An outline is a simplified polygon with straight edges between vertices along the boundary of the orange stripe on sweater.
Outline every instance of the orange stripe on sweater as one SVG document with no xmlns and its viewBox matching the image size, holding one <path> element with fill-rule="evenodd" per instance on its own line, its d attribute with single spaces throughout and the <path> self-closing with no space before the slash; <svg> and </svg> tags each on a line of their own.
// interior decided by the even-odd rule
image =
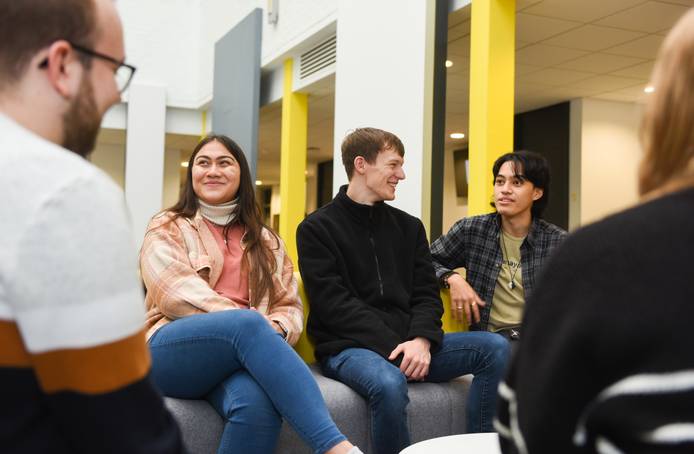
<svg viewBox="0 0 694 454">
<path fill-rule="evenodd" d="M 0 323 L 0 367 L 30 367 L 31 362 L 30 357 L 27 352 L 16 324 L 14 321 L 1 320 Z"/>
<path fill-rule="evenodd" d="M 41 386 L 45 392 L 51 393 L 63 391 L 73 391 L 88 394 L 99 394 L 115 391 L 142 379 L 148 373 L 151 362 L 149 351 L 145 343 L 144 330 L 118 341 L 89 348 L 56 350 L 39 354 L 33 355 L 32 360 Z"/>
</svg>

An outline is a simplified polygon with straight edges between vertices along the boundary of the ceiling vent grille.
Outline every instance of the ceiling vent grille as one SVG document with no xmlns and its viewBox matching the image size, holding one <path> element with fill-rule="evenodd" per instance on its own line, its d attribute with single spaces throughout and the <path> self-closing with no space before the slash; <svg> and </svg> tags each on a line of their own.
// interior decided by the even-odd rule
<svg viewBox="0 0 694 454">
<path fill-rule="evenodd" d="M 299 79 L 304 79 L 328 67 L 336 62 L 336 34 L 327 39 L 304 53 L 300 55 Z"/>
</svg>

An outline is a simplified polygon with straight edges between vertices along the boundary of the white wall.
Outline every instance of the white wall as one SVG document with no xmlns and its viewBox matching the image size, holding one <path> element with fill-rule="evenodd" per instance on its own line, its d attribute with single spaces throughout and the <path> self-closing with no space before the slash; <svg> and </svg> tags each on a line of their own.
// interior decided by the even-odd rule
<svg viewBox="0 0 694 454">
<path fill-rule="evenodd" d="M 637 172 L 642 153 L 638 137 L 638 131 L 643 107 L 638 104 L 584 98 L 581 102 L 580 151 L 580 188 L 579 192 L 580 214 L 580 224 L 584 225 L 631 206 L 638 201 L 637 182 Z M 576 156 L 572 156 L 571 162 L 576 162 Z"/>
<path fill-rule="evenodd" d="M 427 120 L 431 122 L 431 109 L 426 108 L 431 101 L 427 68 L 427 59 L 433 51 L 433 41 L 429 32 L 433 24 L 433 2 L 418 0 L 380 0 L 376 2 L 364 0 L 340 0 L 338 4 L 337 61 L 335 92 L 334 155 L 333 189 L 334 193 L 347 181 L 341 162 L 340 145 L 346 133 L 355 128 L 369 126 L 387 130 L 399 136 L 405 147 L 405 172 L 408 178 L 398 185 L 396 199 L 392 204 L 417 217 L 421 217 L 425 184 L 424 157 L 430 155 L 430 138 L 425 135 Z"/>
<path fill-rule="evenodd" d="M 166 116 L 165 89 L 159 86 L 133 85 L 130 89 L 131 99 L 128 104 L 126 146 L 125 187 L 126 202 L 130 211 L 135 244 L 140 246 L 149 221 L 154 214 L 161 210 L 163 197 L 163 183 L 165 148 L 165 120 Z"/>
<path fill-rule="evenodd" d="M 140 83 L 166 86 L 167 90 L 167 106 L 199 109 L 210 101 L 212 93 L 214 46 L 216 41 L 256 8 L 266 9 L 267 0 L 120 0 L 116 2 L 124 26 L 127 60 L 138 67 L 135 79 Z M 279 64 L 283 56 L 312 35 L 335 21 L 337 13 L 337 0 L 279 0 L 279 20 L 277 24 L 268 24 L 266 11 L 263 15 L 263 32 L 261 58 L 263 66 Z"/>
<path fill-rule="evenodd" d="M 263 18 L 263 41 L 261 59 L 263 66 L 277 62 L 278 58 L 290 51 L 317 32 L 337 20 L 338 0 L 279 0 L 279 18 L 278 23 L 274 25 L 268 24 L 266 14 Z M 261 0 L 261 6 L 265 7 L 266 2 Z"/>
<path fill-rule="evenodd" d="M 118 0 L 116 4 L 123 22 L 126 48 L 126 60 L 138 67 L 134 82 L 147 85 L 157 85 L 166 87 L 167 105 L 198 108 L 201 100 L 199 81 L 200 20 L 201 12 L 200 0 Z M 126 100 L 129 94 L 125 92 Z"/>
</svg>

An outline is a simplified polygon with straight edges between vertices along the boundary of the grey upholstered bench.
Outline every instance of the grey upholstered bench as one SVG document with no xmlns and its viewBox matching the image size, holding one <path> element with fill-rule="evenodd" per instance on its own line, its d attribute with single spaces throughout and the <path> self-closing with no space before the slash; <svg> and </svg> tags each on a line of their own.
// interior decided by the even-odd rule
<svg viewBox="0 0 694 454">
<path fill-rule="evenodd" d="M 413 443 L 427 439 L 466 432 L 464 409 L 472 376 L 465 376 L 444 384 L 418 383 L 409 385 L 408 422 Z M 370 437 L 370 416 L 365 401 L 351 389 L 341 383 L 322 376 L 316 366 L 310 366 L 332 416 L 341 431 L 367 454 L 371 454 Z M 166 404 L 180 425 L 186 445 L 192 454 L 216 454 L 223 427 L 223 420 L 205 400 L 185 400 L 166 398 Z M 288 424 L 284 422 L 277 449 L 277 454 L 311 454 L 311 451 Z"/>
</svg>

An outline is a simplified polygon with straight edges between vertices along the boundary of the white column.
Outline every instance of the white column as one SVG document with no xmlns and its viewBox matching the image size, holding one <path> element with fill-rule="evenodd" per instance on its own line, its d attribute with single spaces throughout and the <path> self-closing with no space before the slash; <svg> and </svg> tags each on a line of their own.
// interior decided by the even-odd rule
<svg viewBox="0 0 694 454">
<path fill-rule="evenodd" d="M 405 148 L 405 167 L 406 179 L 397 186 L 396 199 L 392 204 L 416 217 L 421 217 L 423 201 L 429 198 L 428 182 L 424 169 L 430 167 L 432 99 L 433 95 L 433 69 L 435 0 L 338 0 L 336 81 L 335 88 L 334 159 L 333 192 L 348 181 L 341 160 L 340 146 L 345 135 L 354 128 L 370 126 L 390 131 L 401 139 Z"/>
<path fill-rule="evenodd" d="M 166 89 L 160 86 L 131 85 L 128 92 L 128 101 L 126 143 L 125 187 L 126 201 L 131 214 L 135 244 L 140 247 L 149 219 L 162 208 L 165 140 L 166 98 Z"/>
</svg>

